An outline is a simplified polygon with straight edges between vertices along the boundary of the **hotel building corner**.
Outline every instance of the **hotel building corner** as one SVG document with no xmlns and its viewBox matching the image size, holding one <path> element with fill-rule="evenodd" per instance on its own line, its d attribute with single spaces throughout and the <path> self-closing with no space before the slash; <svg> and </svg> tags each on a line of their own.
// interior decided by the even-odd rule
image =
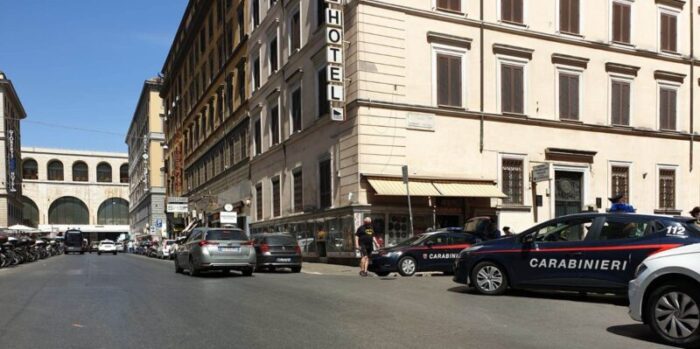
<svg viewBox="0 0 700 349">
<path fill-rule="evenodd" d="M 343 66 L 345 94 L 345 121 L 331 121 L 328 97 L 326 1 L 246 1 L 244 11 L 245 49 L 238 50 L 247 77 L 232 81 L 242 83 L 246 102 L 234 102 L 247 142 L 245 172 L 225 182 L 229 192 L 218 197 L 219 202 L 241 202 L 252 231 L 288 231 L 298 236 L 306 256 L 332 259 L 354 258 L 353 233 L 365 216 L 373 217 L 375 229 L 388 245 L 410 236 L 405 187 L 401 180 L 401 166 L 408 165 L 415 234 L 437 227 L 463 225 L 469 217 L 491 216 L 518 233 L 538 221 L 585 210 L 605 211 L 610 196 L 622 192 L 641 213 L 681 214 L 700 203 L 697 146 L 693 111 L 697 103 L 698 75 L 691 24 L 698 21 L 697 4 L 679 0 L 640 1 L 608 0 L 598 2 L 511 0 L 394 1 L 352 0 L 341 7 L 344 26 Z M 196 199 L 200 189 L 217 183 L 216 171 L 196 174 L 184 169 L 182 193 Z M 198 126 L 176 127 L 166 133 L 172 149 L 181 149 L 176 141 Z M 165 99 L 169 115 L 179 113 L 178 96 L 190 93 L 184 89 Z M 185 168 L 200 156 L 197 150 L 185 156 Z M 218 126 L 215 120 L 213 133 L 236 128 Z M 532 170 L 537 168 L 539 182 L 532 182 Z M 208 91 L 216 91 L 220 83 L 212 81 Z"/>
</svg>

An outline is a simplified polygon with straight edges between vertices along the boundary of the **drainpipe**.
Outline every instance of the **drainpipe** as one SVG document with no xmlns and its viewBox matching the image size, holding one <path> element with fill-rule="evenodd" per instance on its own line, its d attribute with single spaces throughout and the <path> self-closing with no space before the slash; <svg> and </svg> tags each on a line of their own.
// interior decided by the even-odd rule
<svg viewBox="0 0 700 349">
<path fill-rule="evenodd" d="M 694 0 L 690 0 L 690 9 L 689 13 L 690 17 L 690 109 L 689 107 L 690 115 L 690 157 L 689 161 L 690 165 L 690 172 L 692 172 L 694 163 L 693 159 L 694 155 L 694 117 L 693 119 L 694 111 L 694 91 L 695 87 L 694 74 L 694 62 L 695 58 L 694 53 L 694 12 L 695 8 L 694 4 Z"/>
<path fill-rule="evenodd" d="M 484 147 L 484 124 L 485 120 L 484 115 L 484 0 L 480 0 L 480 142 L 479 149 L 480 153 L 483 153 Z"/>
</svg>

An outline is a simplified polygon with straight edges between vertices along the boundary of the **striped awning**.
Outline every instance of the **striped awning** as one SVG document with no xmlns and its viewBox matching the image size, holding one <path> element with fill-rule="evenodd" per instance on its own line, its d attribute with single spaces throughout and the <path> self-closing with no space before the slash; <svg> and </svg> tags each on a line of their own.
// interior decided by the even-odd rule
<svg viewBox="0 0 700 349">
<path fill-rule="evenodd" d="M 453 197 L 472 197 L 503 198 L 507 196 L 492 182 L 476 182 L 449 180 L 413 179 L 409 181 L 409 189 L 412 196 Z M 406 195 L 406 186 L 400 178 L 368 177 L 368 182 L 379 196 L 401 196 Z"/>
</svg>

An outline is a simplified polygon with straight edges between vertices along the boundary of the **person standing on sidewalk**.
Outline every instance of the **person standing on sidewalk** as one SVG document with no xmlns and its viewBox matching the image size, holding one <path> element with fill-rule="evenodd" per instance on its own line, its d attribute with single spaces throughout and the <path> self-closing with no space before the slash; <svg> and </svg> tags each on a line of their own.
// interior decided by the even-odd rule
<svg viewBox="0 0 700 349">
<path fill-rule="evenodd" d="M 369 263 L 369 257 L 374 249 L 375 244 L 378 244 L 374 235 L 374 232 L 372 224 L 372 219 L 369 217 L 365 217 L 363 226 L 359 227 L 357 230 L 355 238 L 355 248 L 359 249 L 361 257 L 360 266 L 360 276 L 368 276 L 367 270 Z"/>
</svg>

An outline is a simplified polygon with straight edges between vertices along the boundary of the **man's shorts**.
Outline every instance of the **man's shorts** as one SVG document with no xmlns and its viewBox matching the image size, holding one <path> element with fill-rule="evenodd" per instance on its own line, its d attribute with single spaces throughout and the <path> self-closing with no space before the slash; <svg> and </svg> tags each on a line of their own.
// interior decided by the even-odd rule
<svg viewBox="0 0 700 349">
<path fill-rule="evenodd" d="M 370 246 L 360 245 L 360 251 L 361 257 L 369 257 L 373 251 L 373 246 Z"/>
</svg>

